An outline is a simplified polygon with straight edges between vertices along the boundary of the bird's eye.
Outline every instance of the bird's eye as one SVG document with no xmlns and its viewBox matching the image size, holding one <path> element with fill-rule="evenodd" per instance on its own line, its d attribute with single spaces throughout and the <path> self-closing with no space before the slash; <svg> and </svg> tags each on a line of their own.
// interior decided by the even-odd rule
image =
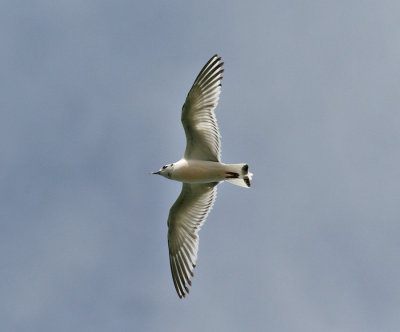
<svg viewBox="0 0 400 332">
<path fill-rule="evenodd" d="M 167 167 L 168 166 L 163 166 L 162 169 L 166 169 Z"/>
</svg>

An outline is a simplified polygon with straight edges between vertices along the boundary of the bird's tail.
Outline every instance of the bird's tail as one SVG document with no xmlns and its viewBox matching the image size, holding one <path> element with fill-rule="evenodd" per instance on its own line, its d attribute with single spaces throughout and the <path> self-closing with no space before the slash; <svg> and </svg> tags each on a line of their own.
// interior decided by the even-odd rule
<svg viewBox="0 0 400 332">
<path fill-rule="evenodd" d="M 248 164 L 231 164 L 226 166 L 228 166 L 227 172 L 226 170 L 225 174 L 226 174 L 225 180 L 235 185 L 237 185 L 243 187 L 250 187 L 251 185 L 252 173 L 248 171 Z"/>
</svg>

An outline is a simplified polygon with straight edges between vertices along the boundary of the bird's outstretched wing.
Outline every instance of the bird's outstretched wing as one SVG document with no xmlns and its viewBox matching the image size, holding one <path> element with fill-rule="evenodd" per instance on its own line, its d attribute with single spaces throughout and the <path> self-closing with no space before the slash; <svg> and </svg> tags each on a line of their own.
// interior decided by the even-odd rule
<svg viewBox="0 0 400 332">
<path fill-rule="evenodd" d="M 180 298 L 184 297 L 189 291 L 187 285 L 191 285 L 190 277 L 192 277 L 197 257 L 199 239 L 197 234 L 205 220 L 213 205 L 216 198 L 217 188 L 217 182 L 211 183 L 193 184 L 183 183 L 181 192 L 178 198 L 171 208 L 168 219 L 168 240 L 170 263 L 172 277 L 177 293 Z"/>
<path fill-rule="evenodd" d="M 220 135 L 214 111 L 218 103 L 221 87 L 220 82 L 222 78 L 223 68 L 222 70 L 223 63 L 218 55 L 214 55 L 206 64 L 200 72 L 188 94 L 182 109 L 182 115 L 181 119 L 186 135 L 187 143 L 184 157 L 187 159 L 193 159 L 211 161 L 220 161 Z"/>
</svg>

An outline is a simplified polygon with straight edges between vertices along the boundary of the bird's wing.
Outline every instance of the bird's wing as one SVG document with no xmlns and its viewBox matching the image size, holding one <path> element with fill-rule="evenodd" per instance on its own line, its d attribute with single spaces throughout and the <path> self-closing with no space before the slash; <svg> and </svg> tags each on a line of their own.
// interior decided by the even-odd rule
<svg viewBox="0 0 400 332">
<path fill-rule="evenodd" d="M 221 87 L 222 74 L 224 70 L 222 69 L 223 63 L 218 55 L 214 55 L 206 64 L 200 72 L 188 94 L 182 109 L 182 115 L 181 120 L 186 134 L 187 144 L 184 157 L 187 159 L 193 159 L 211 161 L 220 161 L 220 135 L 214 111 L 218 103 Z"/>
<path fill-rule="evenodd" d="M 180 298 L 185 297 L 185 294 L 190 292 L 186 284 L 191 285 L 190 277 L 193 276 L 193 270 L 195 266 L 197 257 L 199 238 L 197 234 L 205 220 L 213 205 L 216 198 L 217 189 L 217 182 L 213 183 L 193 184 L 183 183 L 181 192 L 178 198 L 171 208 L 168 219 L 168 240 L 170 264 L 172 277 L 177 293 Z"/>
</svg>

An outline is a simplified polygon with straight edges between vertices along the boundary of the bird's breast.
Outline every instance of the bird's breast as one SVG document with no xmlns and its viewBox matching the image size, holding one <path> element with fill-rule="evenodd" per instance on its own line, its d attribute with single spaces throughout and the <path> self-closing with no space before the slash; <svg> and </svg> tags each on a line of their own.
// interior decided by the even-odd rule
<svg viewBox="0 0 400 332">
<path fill-rule="evenodd" d="M 171 179 L 182 182 L 191 183 L 204 183 L 220 181 L 224 179 L 225 175 L 225 171 L 224 164 L 218 162 L 204 161 L 188 161 L 184 160 L 179 162 L 175 164 L 174 170 L 172 174 Z"/>
</svg>

